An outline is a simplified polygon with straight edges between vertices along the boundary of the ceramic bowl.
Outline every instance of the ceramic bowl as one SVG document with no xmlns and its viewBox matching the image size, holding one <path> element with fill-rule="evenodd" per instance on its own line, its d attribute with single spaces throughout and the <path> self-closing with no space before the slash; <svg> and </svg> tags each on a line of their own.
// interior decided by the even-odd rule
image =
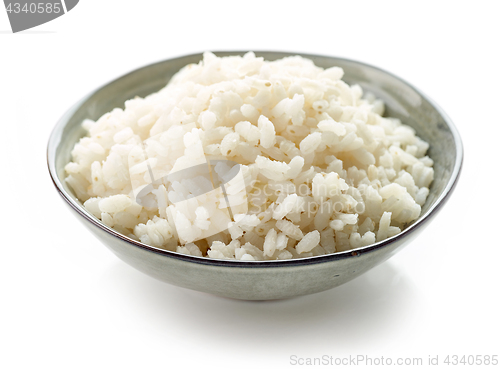
<svg viewBox="0 0 500 369">
<path fill-rule="evenodd" d="M 68 110 L 58 122 L 50 137 L 47 154 L 49 171 L 56 189 L 74 214 L 98 239 L 121 259 L 141 271 L 155 278 L 177 286 L 237 299 L 259 300 L 278 299 L 314 293 L 330 289 L 349 281 L 388 259 L 416 237 L 435 216 L 448 199 L 457 182 L 462 164 L 463 150 L 459 134 L 448 116 L 436 104 L 420 91 L 403 80 L 381 69 L 359 62 L 335 57 L 281 52 L 256 52 L 256 56 L 262 56 L 267 60 L 273 60 L 292 55 L 300 55 L 312 59 L 317 66 L 324 67 L 338 66 L 344 69 L 344 80 L 350 84 L 358 83 L 365 92 L 372 92 L 386 103 L 386 115 L 397 118 L 414 128 L 419 136 L 430 144 L 428 154 L 434 161 L 435 178 L 430 188 L 430 193 L 419 218 L 404 229 L 400 234 L 369 246 L 339 253 L 293 260 L 247 262 L 210 259 L 184 255 L 149 246 L 133 240 L 109 228 L 88 212 L 65 182 L 64 166 L 70 161 L 70 154 L 74 145 L 85 133 L 80 124 L 86 118 L 95 120 L 115 107 L 123 107 L 125 101 L 136 96 L 145 96 L 162 88 L 180 68 L 190 63 L 198 63 L 202 58 L 202 54 L 189 55 L 159 62 L 136 70 L 105 85 L 90 93 Z M 243 52 L 215 52 L 220 56 L 243 54 Z"/>
</svg>

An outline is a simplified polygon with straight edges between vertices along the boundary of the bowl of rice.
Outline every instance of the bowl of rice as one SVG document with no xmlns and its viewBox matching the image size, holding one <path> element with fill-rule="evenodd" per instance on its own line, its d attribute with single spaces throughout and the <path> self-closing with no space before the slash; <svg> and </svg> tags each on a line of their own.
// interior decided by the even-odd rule
<svg viewBox="0 0 500 369">
<path fill-rule="evenodd" d="M 335 57 L 279 52 L 207 52 L 171 59 L 140 68 L 93 91 L 67 111 L 51 133 L 47 154 L 49 171 L 56 188 L 76 217 L 119 258 L 146 274 L 170 284 L 232 298 L 254 300 L 278 299 L 320 292 L 341 285 L 386 260 L 420 233 L 450 196 L 461 171 L 463 149 L 458 132 L 446 114 L 421 91 L 388 72 L 363 63 Z"/>
</svg>

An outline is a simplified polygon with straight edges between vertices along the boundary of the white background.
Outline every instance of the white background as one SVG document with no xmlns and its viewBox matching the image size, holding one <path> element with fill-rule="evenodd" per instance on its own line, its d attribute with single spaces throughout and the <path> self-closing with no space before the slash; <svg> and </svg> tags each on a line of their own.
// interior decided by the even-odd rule
<svg viewBox="0 0 500 369">
<path fill-rule="evenodd" d="M 0 306 L 0 368 L 283 368 L 292 367 L 291 354 L 301 358 L 325 355 L 341 358 L 351 355 L 391 358 L 436 357 L 442 362 L 446 355 L 500 355 L 499 314 L 500 244 L 498 234 L 498 163 L 500 60 L 498 53 L 498 2 L 408 2 L 397 1 L 347 2 L 321 1 L 282 2 L 264 1 L 193 2 L 153 1 L 83 0 L 67 15 L 23 33 L 11 34 L 6 12 L 0 8 L 1 193 Z M 341 56 L 366 62 L 390 71 L 412 83 L 433 98 L 454 121 L 464 140 L 465 160 L 461 180 L 449 202 L 420 237 L 392 259 L 355 280 L 334 290 L 294 299 L 266 302 L 235 301 L 171 286 L 147 277 L 119 260 L 82 227 L 55 192 L 46 168 L 45 150 L 50 131 L 66 109 L 91 90 L 131 70 L 158 60 L 205 50 L 282 50 Z"/>
</svg>

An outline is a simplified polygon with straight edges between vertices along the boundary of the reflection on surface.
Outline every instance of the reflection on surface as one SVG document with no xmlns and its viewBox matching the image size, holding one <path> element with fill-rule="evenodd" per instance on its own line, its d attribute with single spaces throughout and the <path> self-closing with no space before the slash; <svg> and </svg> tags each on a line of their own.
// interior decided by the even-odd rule
<svg viewBox="0 0 500 369">
<path fill-rule="evenodd" d="M 106 299 L 114 298 L 122 303 L 128 317 L 141 322 L 162 334 L 178 334 L 183 331 L 187 337 L 193 337 L 196 342 L 211 342 L 233 347 L 235 342 L 240 342 L 242 346 L 270 353 L 293 354 L 305 348 L 331 354 L 340 350 L 359 352 L 359 347 L 374 349 L 389 345 L 388 336 L 400 336 L 410 333 L 413 320 L 418 312 L 418 291 L 406 275 L 388 261 L 352 281 L 329 291 L 291 299 L 271 301 L 244 301 L 228 299 L 172 286 L 155 280 L 135 270 L 123 263 L 118 262 L 102 277 L 98 288 Z"/>
</svg>

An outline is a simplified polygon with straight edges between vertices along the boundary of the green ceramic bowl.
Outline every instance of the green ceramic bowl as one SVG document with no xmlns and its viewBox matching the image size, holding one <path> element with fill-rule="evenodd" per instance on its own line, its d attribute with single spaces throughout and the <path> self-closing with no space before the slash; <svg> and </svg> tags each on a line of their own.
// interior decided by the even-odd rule
<svg viewBox="0 0 500 369">
<path fill-rule="evenodd" d="M 105 85 L 90 93 L 68 110 L 56 125 L 49 140 L 47 154 L 49 171 L 56 188 L 71 210 L 88 229 L 122 260 L 148 275 L 174 285 L 232 298 L 254 300 L 278 299 L 314 293 L 330 289 L 349 281 L 388 259 L 417 236 L 434 217 L 447 200 L 457 182 L 462 165 L 463 149 L 459 134 L 450 119 L 436 104 L 420 91 L 401 79 L 383 70 L 363 63 L 335 57 L 279 52 L 256 52 L 256 56 L 262 56 L 267 60 L 273 60 L 292 55 L 300 55 L 312 59 L 317 66 L 324 67 L 338 66 L 344 69 L 344 80 L 350 84 L 357 83 L 367 92 L 371 92 L 386 102 L 386 115 L 397 118 L 414 128 L 419 136 L 431 144 L 428 154 L 434 161 L 435 179 L 432 183 L 427 201 L 423 207 L 421 216 L 396 236 L 366 247 L 333 254 L 293 260 L 248 262 L 210 259 L 184 255 L 160 249 L 137 242 L 109 228 L 88 212 L 65 182 L 64 166 L 70 161 L 70 154 L 74 145 L 85 133 L 80 124 L 86 118 L 94 120 L 116 107 L 123 107 L 125 101 L 136 96 L 145 96 L 162 88 L 180 68 L 190 63 L 198 63 L 202 58 L 202 54 L 190 55 L 163 61 L 136 70 Z M 245 52 L 215 52 L 219 56 L 243 54 Z"/>
</svg>

